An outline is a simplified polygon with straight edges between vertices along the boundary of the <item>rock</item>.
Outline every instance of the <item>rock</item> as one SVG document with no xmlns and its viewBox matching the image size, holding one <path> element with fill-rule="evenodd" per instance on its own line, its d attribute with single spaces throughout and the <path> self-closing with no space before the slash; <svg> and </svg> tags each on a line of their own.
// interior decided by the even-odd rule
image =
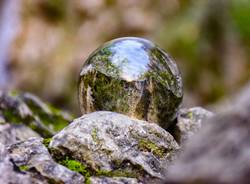
<svg viewBox="0 0 250 184">
<path fill-rule="evenodd" d="M 55 162 L 50 155 L 46 147 L 42 143 L 42 138 L 31 138 L 26 141 L 17 143 L 12 145 L 8 148 L 9 155 L 11 159 L 19 168 L 21 170 L 25 173 L 35 173 L 39 175 L 39 177 L 46 181 L 46 183 L 50 183 L 54 182 L 54 183 L 77 184 L 82 184 L 84 181 L 84 177 L 78 173 L 74 172 L 63 166 Z"/>
<path fill-rule="evenodd" d="M 31 184 L 32 182 L 31 178 L 29 175 L 16 171 L 16 170 L 7 153 L 7 151 L 4 145 L 0 143 L 0 183 L 5 184 Z"/>
<path fill-rule="evenodd" d="M 7 124 L 0 124 L 0 143 L 6 145 L 10 145 L 15 143 L 18 141 L 22 141 L 27 139 L 31 137 L 40 137 L 39 134 L 38 134 L 28 127 L 27 127 L 24 125 L 17 125 L 11 124 L 5 123 Z"/>
<path fill-rule="evenodd" d="M 167 132 L 156 124 L 130 118 L 124 115 L 112 112 L 104 111 L 100 111 L 84 115 L 75 120 L 68 126 L 54 136 L 50 142 L 49 147 L 55 159 L 56 157 L 59 161 L 66 158 L 79 161 L 91 172 L 93 176 L 132 177 L 142 179 L 142 177 L 146 180 L 154 178 L 163 178 L 163 173 L 173 159 L 175 154 L 180 148 L 172 136 Z"/>
<path fill-rule="evenodd" d="M 90 179 L 90 183 L 93 184 L 137 184 L 141 183 L 136 180 L 138 179 L 133 178 L 117 177 L 109 178 L 111 177 L 91 177 Z"/>
<path fill-rule="evenodd" d="M 249 176 L 250 166 L 250 92 L 250 84 L 245 93 L 241 93 L 241 97 L 235 100 L 228 111 L 214 117 L 209 120 L 198 133 L 189 140 L 183 153 L 173 166 L 169 168 L 169 172 L 167 176 L 166 184 L 194 184 L 198 183 L 203 184 L 207 183 L 220 184 L 236 184 L 234 183 L 247 184 L 250 182 Z"/>
<path fill-rule="evenodd" d="M 169 131 L 174 137 L 176 141 L 182 145 L 202 128 L 202 123 L 213 116 L 213 113 L 203 108 L 199 107 L 192 107 L 194 108 L 186 109 L 180 109 L 180 111 L 178 113 L 177 119 L 177 123 L 173 125 Z"/>
<path fill-rule="evenodd" d="M 157 123 L 166 129 L 176 117 L 176 113 L 183 97 L 182 80 L 177 67 L 175 63 L 170 56 L 161 49 L 149 41 L 141 38 L 126 37 L 113 40 L 106 43 L 90 55 L 90 56 L 84 64 L 80 74 L 79 85 L 79 95 L 80 107 L 83 114 L 100 110 L 104 110 L 121 113 L 139 119 Z"/>
<path fill-rule="evenodd" d="M 0 124 L 2 124 L 6 123 L 6 122 L 2 114 L 1 113 L 0 111 Z"/>
<path fill-rule="evenodd" d="M 0 91 L 0 118 L 3 123 L 5 122 L 9 123 L 18 124 L 24 124 L 31 128 L 43 137 L 50 137 L 67 125 L 69 121 L 73 118 L 65 112 L 58 110 L 53 107 L 48 105 L 43 102 L 37 97 L 31 94 L 27 93 L 20 94 L 6 93 Z"/>
</svg>

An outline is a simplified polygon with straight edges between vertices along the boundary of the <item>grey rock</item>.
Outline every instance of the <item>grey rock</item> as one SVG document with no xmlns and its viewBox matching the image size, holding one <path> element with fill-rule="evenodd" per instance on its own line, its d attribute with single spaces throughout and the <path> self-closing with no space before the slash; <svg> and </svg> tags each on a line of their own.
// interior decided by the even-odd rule
<svg viewBox="0 0 250 184">
<path fill-rule="evenodd" d="M 143 177 L 148 176 L 152 178 L 163 178 L 163 174 L 164 170 L 174 158 L 175 153 L 179 150 L 179 146 L 170 134 L 156 124 L 130 118 L 130 117 L 117 113 L 105 111 L 100 111 L 84 115 L 75 120 L 68 126 L 52 138 L 49 147 L 54 155 L 66 157 L 67 156 L 77 160 L 86 165 L 89 169 L 95 173 L 108 173 L 114 176 L 119 172 L 119 176 L 122 174 L 127 177 L 131 176 L 136 177 Z"/>
<path fill-rule="evenodd" d="M 137 179 L 133 178 L 117 177 L 109 178 L 111 177 L 91 177 L 90 179 L 90 183 L 93 184 L 138 184 L 140 183 Z"/>
<path fill-rule="evenodd" d="M 47 182 L 63 183 L 68 184 L 82 184 L 85 180 L 83 176 L 78 173 L 74 172 L 63 166 L 55 162 L 50 155 L 46 147 L 42 143 L 42 138 L 30 138 L 23 142 L 19 142 L 8 147 L 9 156 L 14 163 L 20 168 L 26 168 L 23 172 L 31 174 L 35 172 L 36 173 Z"/>
<path fill-rule="evenodd" d="M 5 145 L 10 145 L 15 143 L 18 141 L 22 141 L 27 139 L 31 137 L 40 137 L 39 134 L 38 134 L 28 127 L 24 126 L 26 125 L 19 125 L 11 124 L 5 123 L 7 124 L 0 124 L 0 143 L 1 143 Z"/>
<path fill-rule="evenodd" d="M 6 122 L 2 114 L 0 112 L 0 124 L 2 124 L 6 123 Z"/>
<path fill-rule="evenodd" d="M 53 136 L 56 132 L 60 130 L 64 127 L 68 125 L 68 122 L 72 120 L 72 117 L 65 112 L 58 110 L 47 104 L 43 102 L 37 97 L 33 95 L 28 93 L 18 94 L 11 92 L 0 92 L 0 122 L 3 123 L 24 124 L 32 129 L 38 133 L 43 137 L 49 137 Z"/>
<path fill-rule="evenodd" d="M 236 184 L 234 183 L 246 184 L 250 183 L 249 173 L 250 175 L 250 99 L 250 85 L 232 105 L 227 111 L 210 119 L 203 127 L 200 131 L 189 140 L 183 153 L 173 166 L 169 168 L 166 184 L 193 184 L 198 183 L 202 184 L 206 183 L 221 184 Z"/>
<path fill-rule="evenodd" d="M 180 145 L 182 145 L 195 134 L 199 131 L 202 127 L 203 122 L 210 118 L 214 115 L 213 113 L 203 108 L 199 107 L 192 107 L 194 108 L 184 109 L 180 109 L 179 114 L 178 112 L 177 122 L 175 125 L 171 127 L 173 129 L 169 130 L 171 133 L 175 138 Z"/>
<path fill-rule="evenodd" d="M 32 180 L 30 176 L 26 174 L 16 171 L 13 164 L 10 160 L 10 158 L 7 153 L 7 151 L 4 145 L 0 143 L 0 183 L 5 184 L 31 184 L 32 182 Z"/>
</svg>

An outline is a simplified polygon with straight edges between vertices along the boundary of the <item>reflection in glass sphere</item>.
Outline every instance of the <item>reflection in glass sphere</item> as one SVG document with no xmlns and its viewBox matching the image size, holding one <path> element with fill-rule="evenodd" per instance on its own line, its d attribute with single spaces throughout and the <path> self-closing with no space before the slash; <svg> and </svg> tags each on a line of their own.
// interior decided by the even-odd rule
<svg viewBox="0 0 250 184">
<path fill-rule="evenodd" d="M 83 114 L 99 110 L 105 110 L 117 112 L 148 121 L 157 123 L 162 127 L 167 128 L 176 116 L 176 113 L 183 97 L 182 80 L 175 62 L 161 49 L 149 41 L 141 38 L 130 37 L 126 37 L 113 40 L 106 43 L 91 54 L 84 64 L 80 73 L 79 88 L 79 95 L 80 107 Z"/>
</svg>

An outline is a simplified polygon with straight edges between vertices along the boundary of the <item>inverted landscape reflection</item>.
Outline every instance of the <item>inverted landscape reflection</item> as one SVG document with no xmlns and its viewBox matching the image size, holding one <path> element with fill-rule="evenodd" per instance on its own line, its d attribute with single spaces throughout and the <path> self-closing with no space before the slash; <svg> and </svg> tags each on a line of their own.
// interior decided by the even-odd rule
<svg viewBox="0 0 250 184">
<path fill-rule="evenodd" d="M 110 56 L 110 60 L 114 65 L 120 69 L 120 76 L 121 78 L 126 80 L 127 81 L 131 81 L 138 80 L 149 68 L 150 59 L 149 54 L 149 50 L 152 46 L 149 44 L 146 45 L 139 40 L 128 40 L 124 39 L 124 40 L 118 42 L 114 41 L 112 47 L 110 47 L 110 49 L 113 54 L 114 55 Z"/>
<path fill-rule="evenodd" d="M 93 55 L 89 57 L 88 61 L 85 63 L 88 65 L 93 65 L 100 71 L 108 76 L 117 77 L 124 80 L 129 82 L 132 81 L 144 80 L 144 75 L 150 68 L 152 60 L 152 56 L 151 50 L 156 46 L 147 40 L 140 38 L 128 37 L 124 37 L 110 41 L 105 44 L 100 48 L 95 51 Z"/>
</svg>

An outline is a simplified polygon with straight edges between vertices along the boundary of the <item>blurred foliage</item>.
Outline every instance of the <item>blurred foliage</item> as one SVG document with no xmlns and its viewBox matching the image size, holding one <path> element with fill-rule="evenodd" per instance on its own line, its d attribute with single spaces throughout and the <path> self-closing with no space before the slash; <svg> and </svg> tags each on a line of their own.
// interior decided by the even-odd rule
<svg viewBox="0 0 250 184">
<path fill-rule="evenodd" d="M 250 44 L 250 28 L 249 24 L 250 20 L 250 4 L 249 0 L 234 0 L 231 5 L 230 10 L 231 15 L 235 28 L 239 32 L 241 37 L 246 44 Z"/>
<path fill-rule="evenodd" d="M 184 76 L 184 82 L 187 92 L 191 93 L 189 97 L 197 102 L 194 102 L 202 105 L 215 102 L 224 96 L 229 94 L 244 83 L 249 78 L 250 66 L 248 61 L 250 55 L 246 52 L 249 47 L 246 42 L 250 34 L 246 32 L 249 28 L 249 20 L 250 13 L 249 9 L 250 1 L 221 1 L 193 1 L 192 5 L 186 7 L 171 20 L 166 20 L 165 25 L 160 31 L 156 33 L 157 40 L 181 63 L 180 66 Z M 239 37 L 245 37 L 245 40 L 240 40 Z M 239 69 L 238 72 L 232 71 Z"/>
<path fill-rule="evenodd" d="M 78 108 L 76 89 L 79 71 L 84 61 L 90 53 L 104 42 L 117 37 L 126 36 L 138 36 L 147 38 L 155 42 L 164 49 L 175 59 L 183 74 L 185 90 L 184 106 L 203 105 L 215 102 L 223 97 L 232 93 L 250 79 L 250 36 L 250 28 L 249 24 L 250 18 L 250 0 L 219 0 L 215 1 L 205 0 L 201 1 L 191 0 L 116 0 L 80 0 L 76 1 L 56 0 L 22 0 L 20 29 L 12 48 L 10 65 L 12 80 L 12 87 L 32 92 L 56 104 L 76 112 Z"/>
<path fill-rule="evenodd" d="M 42 1 L 40 7 L 41 9 L 41 13 L 50 21 L 56 21 L 63 20 L 63 19 L 66 15 L 66 7 L 67 5 L 66 0 L 50 0 L 48 1 Z"/>
</svg>

